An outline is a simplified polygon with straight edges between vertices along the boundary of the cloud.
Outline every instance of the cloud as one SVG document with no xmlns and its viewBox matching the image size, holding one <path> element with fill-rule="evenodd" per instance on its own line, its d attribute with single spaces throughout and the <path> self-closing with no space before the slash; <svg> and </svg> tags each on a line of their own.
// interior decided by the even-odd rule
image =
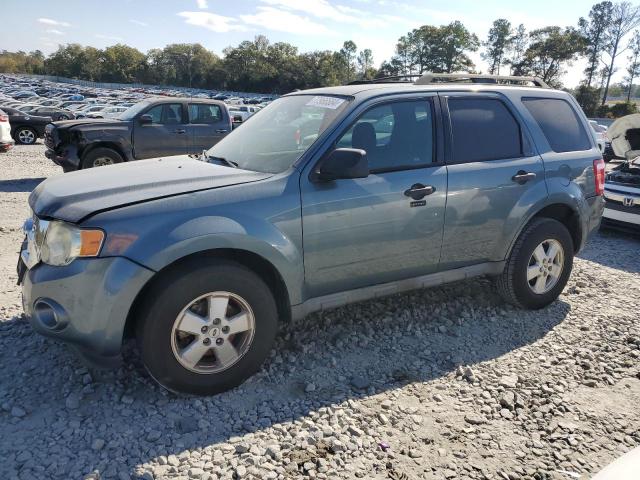
<svg viewBox="0 0 640 480">
<path fill-rule="evenodd" d="M 63 27 L 68 27 L 72 26 L 69 23 L 55 20 L 47 18 L 39 18 L 36 20 L 40 23 L 47 25 Z"/>
<path fill-rule="evenodd" d="M 207 0 L 196 0 L 198 8 L 201 9 L 208 9 L 208 4 Z"/>
<path fill-rule="evenodd" d="M 129 19 L 129 23 L 130 22 L 134 24 L 139 26 L 146 27 L 148 26 L 148 23 L 134 19 Z"/>
<path fill-rule="evenodd" d="M 271 30 L 295 34 L 322 35 L 334 35 L 335 33 L 325 26 L 312 20 L 281 9 L 269 7 L 258 7 L 257 13 L 250 15 L 240 15 L 240 19 L 247 24 L 256 26 Z"/>
<path fill-rule="evenodd" d="M 344 5 L 331 5 L 328 0 L 260 0 L 262 3 L 288 11 L 293 11 L 302 12 L 313 16 L 319 19 L 356 25 L 364 29 L 381 28 L 387 27 L 389 23 L 394 17 L 387 15 L 380 15 L 356 8 Z"/>
<path fill-rule="evenodd" d="M 118 41 L 123 41 L 123 39 L 122 37 L 106 35 L 102 34 L 95 34 L 95 37 L 100 39 Z"/>
<path fill-rule="evenodd" d="M 207 12 L 184 11 L 177 14 L 184 18 L 187 24 L 203 27 L 218 33 L 225 33 L 231 31 L 245 31 L 246 27 L 238 23 L 237 19 L 231 17 L 227 17 Z"/>
<path fill-rule="evenodd" d="M 46 32 L 52 34 L 57 35 L 61 35 L 59 36 L 65 35 L 65 33 L 59 30 L 55 29 L 47 29 Z"/>
</svg>

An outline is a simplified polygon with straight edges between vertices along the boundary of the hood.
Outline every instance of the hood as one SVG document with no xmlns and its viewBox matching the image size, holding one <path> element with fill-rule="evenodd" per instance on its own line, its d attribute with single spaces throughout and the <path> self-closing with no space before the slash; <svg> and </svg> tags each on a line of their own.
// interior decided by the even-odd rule
<svg viewBox="0 0 640 480">
<path fill-rule="evenodd" d="M 637 156 L 632 152 L 640 150 L 640 114 L 631 114 L 618 119 L 607 129 L 607 135 L 611 142 L 612 148 L 617 157 L 626 158 Z"/>
<path fill-rule="evenodd" d="M 42 218 L 53 218 L 77 223 L 94 214 L 124 206 L 177 195 L 253 182 L 269 178 L 272 174 L 241 170 L 200 161 L 186 155 L 143 160 L 67 173 L 47 179 L 36 187 L 29 197 L 29 204 L 34 213 Z"/>
<path fill-rule="evenodd" d="M 62 129 L 67 129 L 79 126 L 92 126 L 98 128 L 109 126 L 122 126 L 124 122 L 119 120 L 113 119 L 103 119 L 83 118 L 81 119 L 76 119 L 59 121 L 53 122 L 56 127 Z"/>
</svg>

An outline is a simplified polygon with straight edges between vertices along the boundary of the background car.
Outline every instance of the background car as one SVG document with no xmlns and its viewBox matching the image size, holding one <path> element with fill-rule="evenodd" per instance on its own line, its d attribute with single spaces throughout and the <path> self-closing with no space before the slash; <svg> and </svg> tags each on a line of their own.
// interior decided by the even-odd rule
<svg viewBox="0 0 640 480">
<path fill-rule="evenodd" d="M 11 127 L 9 121 L 9 117 L 7 113 L 0 109 L 0 152 L 5 152 L 9 150 L 14 145 L 14 141 L 11 135 Z"/>
<path fill-rule="evenodd" d="M 3 109 L 8 115 L 11 128 L 11 135 L 17 144 L 29 145 L 34 144 L 38 139 L 43 137 L 46 125 L 52 122 L 51 117 L 37 116 L 32 116 L 13 108 L 7 108 L 3 107 Z"/>
</svg>

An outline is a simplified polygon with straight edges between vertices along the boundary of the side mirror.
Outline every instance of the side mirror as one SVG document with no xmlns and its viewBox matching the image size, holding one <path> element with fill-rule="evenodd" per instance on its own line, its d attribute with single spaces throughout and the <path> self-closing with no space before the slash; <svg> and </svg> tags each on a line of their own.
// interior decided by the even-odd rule
<svg viewBox="0 0 640 480">
<path fill-rule="evenodd" d="M 331 181 L 339 179 L 345 179 L 366 178 L 369 174 L 369 169 L 367 156 L 365 150 L 349 148 L 338 148 L 329 153 L 321 162 L 317 170 L 317 179 L 321 181 Z"/>
<path fill-rule="evenodd" d="M 153 123 L 153 119 L 151 115 L 147 114 L 144 114 L 139 117 L 139 123 L 142 125 L 149 124 Z"/>
<path fill-rule="evenodd" d="M 233 123 L 242 123 L 243 121 L 243 119 L 241 115 L 234 115 L 233 118 Z"/>
</svg>

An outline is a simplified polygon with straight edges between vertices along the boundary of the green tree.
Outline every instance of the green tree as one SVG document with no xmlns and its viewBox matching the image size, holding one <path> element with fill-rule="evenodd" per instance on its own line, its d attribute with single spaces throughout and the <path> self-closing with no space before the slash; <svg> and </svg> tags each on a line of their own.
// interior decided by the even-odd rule
<svg viewBox="0 0 640 480">
<path fill-rule="evenodd" d="M 357 47 L 354 41 L 348 40 L 343 43 L 343 46 L 339 52 L 343 60 L 344 74 L 344 78 L 345 82 L 351 81 L 355 78 L 356 66 L 356 57 Z"/>
<path fill-rule="evenodd" d="M 628 2 L 622 2 L 614 4 L 611 17 L 611 21 L 605 31 L 605 50 L 609 58 L 606 73 L 607 74 L 602 101 L 603 106 L 607 99 L 611 77 L 616 72 L 615 63 L 618 56 L 623 53 L 626 48 L 621 48 L 621 42 L 623 38 L 640 24 L 640 8 Z"/>
<path fill-rule="evenodd" d="M 146 59 L 145 55 L 136 49 L 123 44 L 118 44 L 105 48 L 102 54 L 102 80 L 107 82 L 128 83 L 132 83 L 138 81 L 144 69 Z"/>
<path fill-rule="evenodd" d="M 609 1 L 604 1 L 592 6 L 587 19 L 581 17 L 578 22 L 580 31 L 587 41 L 586 52 L 588 63 L 584 72 L 586 76 L 586 85 L 590 88 L 594 78 L 598 72 L 603 52 L 606 46 L 606 33 L 611 24 L 613 12 L 613 3 Z"/>
<path fill-rule="evenodd" d="M 371 49 L 363 49 L 359 54 L 357 58 L 358 68 L 358 73 L 360 78 L 365 79 L 371 79 L 375 74 L 373 55 Z"/>
<path fill-rule="evenodd" d="M 636 30 L 629 44 L 630 55 L 628 57 L 629 63 L 626 70 L 627 75 L 625 78 L 628 86 L 627 91 L 627 102 L 630 102 L 633 88 L 633 81 L 640 76 L 640 31 Z"/>
<path fill-rule="evenodd" d="M 589 117 L 595 116 L 597 113 L 598 106 L 600 102 L 600 89 L 583 84 L 578 87 L 575 93 L 575 97 L 585 114 Z"/>
<path fill-rule="evenodd" d="M 501 66 L 505 63 L 505 55 L 509 46 L 512 33 L 511 23 L 505 19 L 496 19 L 493 23 L 488 35 L 487 39 L 483 44 L 486 49 L 481 55 L 483 59 L 489 63 L 489 73 L 499 75 Z"/>
<path fill-rule="evenodd" d="M 529 35 L 524 25 L 520 24 L 510 38 L 507 45 L 507 58 L 505 62 L 510 68 L 510 74 L 517 75 L 521 75 L 524 67 L 523 63 L 525 54 L 529 44 Z"/>
<path fill-rule="evenodd" d="M 564 66 L 571 63 L 584 53 L 586 45 L 586 39 L 575 29 L 570 27 L 563 29 L 557 26 L 550 26 L 530 32 L 530 44 L 524 55 L 521 68 L 522 73 L 538 76 L 551 85 L 559 87 L 561 85 L 560 76 L 565 73 Z"/>
</svg>

